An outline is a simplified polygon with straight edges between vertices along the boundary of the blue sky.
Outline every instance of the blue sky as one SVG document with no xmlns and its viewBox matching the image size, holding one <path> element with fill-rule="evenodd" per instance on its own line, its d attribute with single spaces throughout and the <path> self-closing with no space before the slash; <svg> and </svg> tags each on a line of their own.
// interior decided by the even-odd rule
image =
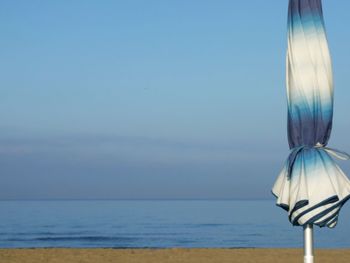
<svg viewBox="0 0 350 263">
<path fill-rule="evenodd" d="M 210 198 L 271 198 L 270 189 L 288 153 L 286 126 L 285 67 L 287 1 L 146 1 L 0 1 L 0 65 L 1 77 L 0 100 L 0 199 L 95 198 L 147 199 Z M 349 1 L 324 0 L 323 4 L 328 38 L 332 54 L 335 83 L 335 103 L 334 126 L 330 146 L 350 151 L 349 101 L 350 35 L 348 24 Z M 350 164 L 345 162 L 340 165 L 350 173 Z"/>
</svg>

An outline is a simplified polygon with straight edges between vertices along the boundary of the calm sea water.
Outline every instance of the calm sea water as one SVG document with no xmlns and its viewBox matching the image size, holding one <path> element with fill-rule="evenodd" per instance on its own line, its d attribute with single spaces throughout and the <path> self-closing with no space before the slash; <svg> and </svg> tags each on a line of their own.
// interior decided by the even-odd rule
<svg viewBox="0 0 350 263">
<path fill-rule="evenodd" d="M 302 228 L 290 226 L 284 211 L 274 205 L 274 201 L 189 201 L 0 201 L 0 247 L 4 248 L 23 247 L 113 247 L 117 248 L 136 247 L 155 247 L 159 248 L 172 247 L 300 247 L 302 243 Z M 338 226 L 332 230 L 315 228 L 315 247 L 350 247 L 350 210 L 346 204 L 341 213 Z"/>
</svg>

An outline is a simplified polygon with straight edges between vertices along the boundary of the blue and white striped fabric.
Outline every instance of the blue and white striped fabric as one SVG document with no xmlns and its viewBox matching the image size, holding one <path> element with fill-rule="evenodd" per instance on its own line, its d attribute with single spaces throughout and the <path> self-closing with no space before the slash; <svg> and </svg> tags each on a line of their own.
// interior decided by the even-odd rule
<svg viewBox="0 0 350 263">
<path fill-rule="evenodd" d="M 272 190 L 273 194 L 277 197 L 277 205 L 288 211 L 289 219 L 293 225 L 315 224 L 321 227 L 325 226 L 332 227 L 336 225 L 340 209 L 350 196 L 350 181 L 335 162 L 333 158 L 348 159 L 348 155 L 333 149 L 326 147 L 331 133 L 333 109 L 333 86 L 331 62 L 324 25 L 321 0 L 290 0 L 288 14 L 288 46 L 286 64 L 286 73 L 288 108 L 288 138 L 291 152 Z"/>
</svg>

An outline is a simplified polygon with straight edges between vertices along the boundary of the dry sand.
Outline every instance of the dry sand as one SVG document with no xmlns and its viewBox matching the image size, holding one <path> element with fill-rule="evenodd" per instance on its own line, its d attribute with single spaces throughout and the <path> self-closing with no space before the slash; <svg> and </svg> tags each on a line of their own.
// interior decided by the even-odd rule
<svg viewBox="0 0 350 263">
<path fill-rule="evenodd" d="M 298 263 L 303 262 L 302 249 L 205 249 L 187 249 L 183 248 L 163 249 L 71 249 L 59 248 L 41 249 L 35 248 L 33 249 L 0 249 L 0 263 L 113 263 L 111 262 L 122 263 L 233 263 L 237 262 L 252 263 L 275 263 L 279 262 L 288 263 Z M 317 263 L 350 263 L 350 249 L 325 250 L 316 250 L 315 254 Z"/>
</svg>

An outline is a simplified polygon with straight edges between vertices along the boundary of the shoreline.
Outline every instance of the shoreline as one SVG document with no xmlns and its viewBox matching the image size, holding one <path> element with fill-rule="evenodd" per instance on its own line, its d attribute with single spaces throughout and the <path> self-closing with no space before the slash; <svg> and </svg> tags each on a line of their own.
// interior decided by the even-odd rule
<svg viewBox="0 0 350 263">
<path fill-rule="evenodd" d="M 0 262 L 13 263 L 66 263 L 109 263 L 113 262 L 128 263 L 222 263 L 234 263 L 238 262 L 251 263 L 269 263 L 273 262 L 294 263 L 303 262 L 303 250 L 299 248 L 0 248 Z M 350 262 L 350 248 L 344 248 L 340 249 L 315 249 L 315 257 L 318 263 L 343 263 Z"/>
</svg>

